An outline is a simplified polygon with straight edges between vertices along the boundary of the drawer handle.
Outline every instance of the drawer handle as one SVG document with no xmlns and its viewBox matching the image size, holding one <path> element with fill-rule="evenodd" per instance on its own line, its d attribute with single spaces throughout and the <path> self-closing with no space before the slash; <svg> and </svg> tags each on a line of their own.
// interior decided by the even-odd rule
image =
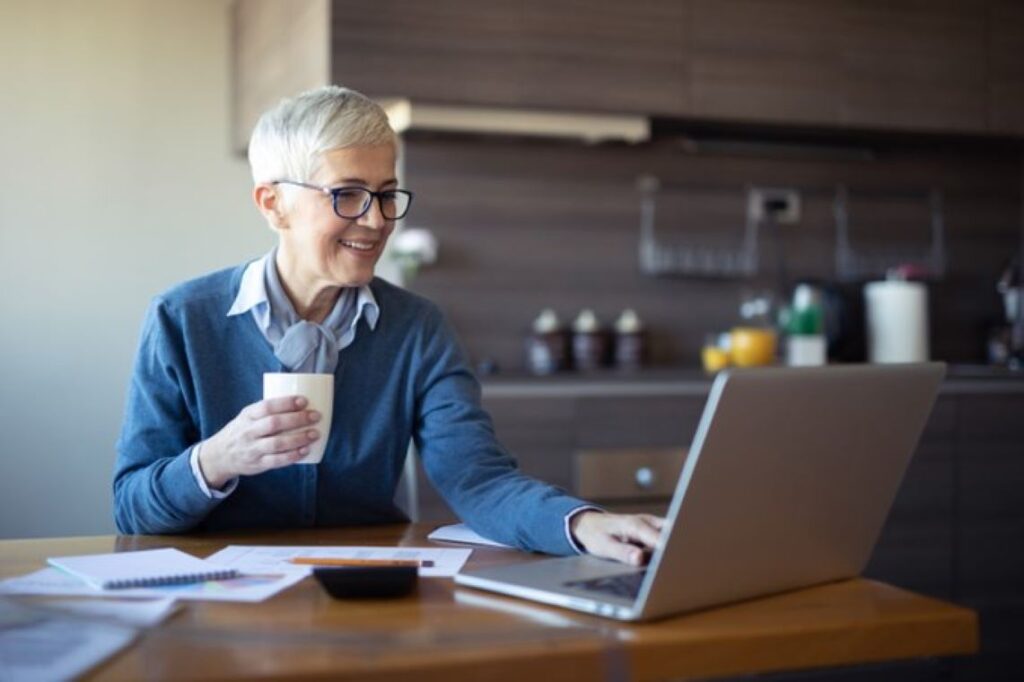
<svg viewBox="0 0 1024 682">
<path fill-rule="evenodd" d="M 654 486 L 656 477 L 654 471 L 649 467 L 644 466 L 637 469 L 634 476 L 637 486 L 643 489 L 649 489 Z"/>
</svg>

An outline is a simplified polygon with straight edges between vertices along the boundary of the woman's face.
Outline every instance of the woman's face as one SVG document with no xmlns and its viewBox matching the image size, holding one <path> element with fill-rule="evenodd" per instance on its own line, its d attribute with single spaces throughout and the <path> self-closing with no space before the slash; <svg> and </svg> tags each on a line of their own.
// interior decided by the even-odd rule
<svg viewBox="0 0 1024 682">
<path fill-rule="evenodd" d="M 375 266 L 394 227 L 394 221 L 385 219 L 381 214 L 379 202 L 374 198 L 368 211 L 358 219 L 344 219 L 335 214 L 330 195 L 310 189 L 294 187 L 282 213 L 285 219 L 279 224 L 280 252 L 292 277 L 292 285 L 308 291 L 314 291 L 329 287 L 362 286 L 372 279 Z M 347 147 L 331 150 L 322 155 L 320 167 L 310 183 L 324 187 L 355 186 L 377 191 L 397 188 L 395 173 L 396 152 L 393 145 Z"/>
</svg>

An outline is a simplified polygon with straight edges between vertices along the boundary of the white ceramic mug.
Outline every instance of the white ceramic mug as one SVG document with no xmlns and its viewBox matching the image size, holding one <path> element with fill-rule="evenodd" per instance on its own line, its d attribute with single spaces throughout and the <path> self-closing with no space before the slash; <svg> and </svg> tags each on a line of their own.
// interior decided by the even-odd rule
<svg viewBox="0 0 1024 682">
<path fill-rule="evenodd" d="M 334 391 L 334 375 L 323 373 L 264 373 L 263 378 L 263 399 L 288 396 L 302 396 L 308 400 L 308 409 L 317 410 L 321 415 L 321 419 L 313 425 L 302 429 L 315 428 L 320 434 L 320 438 L 310 444 L 310 453 L 296 463 L 301 464 L 316 464 L 322 461 L 331 427 Z"/>
</svg>

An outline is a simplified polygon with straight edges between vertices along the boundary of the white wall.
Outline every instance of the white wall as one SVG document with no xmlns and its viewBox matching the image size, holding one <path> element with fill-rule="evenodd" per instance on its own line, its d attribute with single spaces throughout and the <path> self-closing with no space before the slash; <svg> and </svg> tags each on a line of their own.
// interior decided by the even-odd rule
<svg viewBox="0 0 1024 682">
<path fill-rule="evenodd" d="M 269 249 L 273 237 L 250 202 L 248 167 L 229 151 L 229 10 L 227 0 L 68 0 L 47 2 L 0 2 L 0 261 L 0 538 L 111 533 L 111 474 L 125 391 L 143 313 L 150 297 L 178 281 L 238 262 Z"/>
</svg>

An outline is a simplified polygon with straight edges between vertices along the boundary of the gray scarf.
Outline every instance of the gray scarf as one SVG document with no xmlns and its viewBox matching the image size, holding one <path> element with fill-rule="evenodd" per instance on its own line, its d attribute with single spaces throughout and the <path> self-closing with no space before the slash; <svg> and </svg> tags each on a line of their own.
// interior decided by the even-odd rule
<svg viewBox="0 0 1024 682">
<path fill-rule="evenodd" d="M 276 248 L 266 260 L 264 279 L 270 310 L 270 327 L 266 336 L 273 346 L 275 355 L 287 370 L 298 373 L 334 373 L 339 359 L 339 339 L 351 323 L 355 310 L 358 289 L 351 287 L 343 288 L 332 310 L 321 324 L 300 319 L 281 283 L 276 267 Z"/>
</svg>

